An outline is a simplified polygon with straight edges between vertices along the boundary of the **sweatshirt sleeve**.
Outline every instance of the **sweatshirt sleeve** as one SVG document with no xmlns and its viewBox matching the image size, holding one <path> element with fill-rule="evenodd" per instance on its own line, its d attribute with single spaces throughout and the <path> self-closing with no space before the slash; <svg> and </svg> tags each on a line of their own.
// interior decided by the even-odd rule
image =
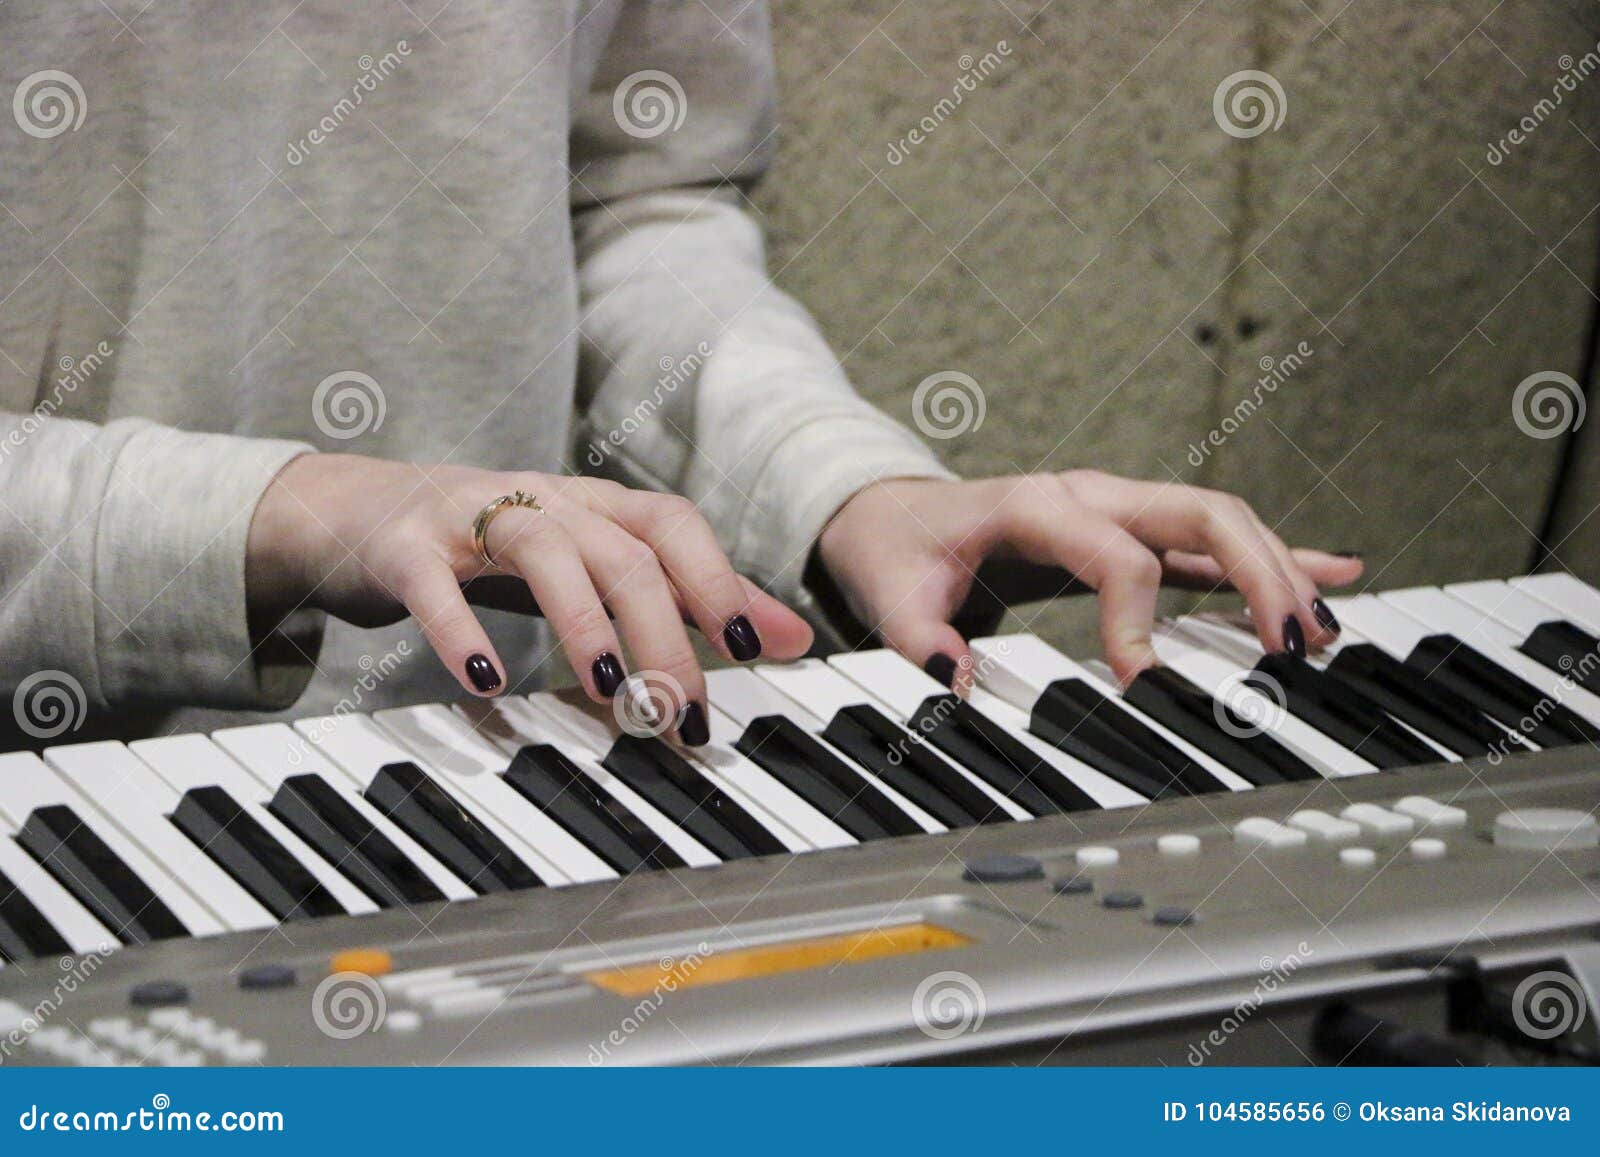
<svg viewBox="0 0 1600 1157">
<path fill-rule="evenodd" d="M 770 283 L 761 230 L 745 206 L 744 187 L 764 170 L 773 137 L 773 68 L 765 4 L 731 0 L 638 2 L 624 4 L 604 58 L 575 119 L 572 166 L 582 315 L 579 465 L 636 484 L 683 493 L 705 513 L 736 566 L 783 598 L 796 599 L 810 547 L 831 515 L 862 487 L 880 478 L 952 476 L 914 435 L 857 395 L 807 310 Z"/>
<path fill-rule="evenodd" d="M 323 622 L 321 614 L 301 614 L 263 639 L 252 640 L 247 617 L 244 550 L 256 503 L 283 464 L 312 448 L 299 443 L 180 431 L 133 418 L 98 425 L 64 418 L 0 414 L 0 640 L 4 689 L 8 695 L 39 672 L 63 673 L 80 684 L 90 708 L 174 703 L 242 709 L 287 707 L 297 698 L 311 675 Z"/>
</svg>

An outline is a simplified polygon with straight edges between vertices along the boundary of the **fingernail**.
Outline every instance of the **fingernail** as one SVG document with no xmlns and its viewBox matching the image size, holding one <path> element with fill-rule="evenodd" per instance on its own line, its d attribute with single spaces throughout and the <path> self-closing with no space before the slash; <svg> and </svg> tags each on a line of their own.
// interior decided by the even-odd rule
<svg viewBox="0 0 1600 1157">
<path fill-rule="evenodd" d="M 953 687 L 957 668 L 956 662 L 948 655 L 936 652 L 928 658 L 924 665 L 924 671 L 931 677 L 946 687 Z"/>
<path fill-rule="evenodd" d="M 1340 632 L 1340 625 L 1335 614 L 1322 598 L 1318 597 L 1313 600 L 1312 607 L 1314 615 L 1318 622 L 1324 629 L 1336 633 Z"/>
<path fill-rule="evenodd" d="M 749 620 L 744 615 L 736 615 L 726 622 L 723 634 L 724 640 L 732 657 L 737 660 L 743 662 L 754 660 L 761 654 L 762 648 L 759 637 Z"/>
<path fill-rule="evenodd" d="M 1282 631 L 1284 650 L 1291 655 L 1303 658 L 1307 650 L 1303 630 L 1295 616 L 1291 615 L 1285 618 Z"/>
<path fill-rule="evenodd" d="M 473 687 L 479 691 L 487 693 L 496 689 L 501 685 L 501 676 L 487 657 L 481 654 L 473 654 L 466 660 L 465 671 Z"/>
<path fill-rule="evenodd" d="M 1333 552 L 1335 556 L 1339 557 L 1359 560 L 1364 557 L 1363 552 L 1358 550 L 1342 550 Z"/>
<path fill-rule="evenodd" d="M 704 746 L 709 740 L 709 728 L 703 707 L 697 701 L 691 701 L 681 711 L 678 721 L 678 734 L 681 741 L 688 746 Z"/>
<path fill-rule="evenodd" d="M 614 696 L 624 681 L 625 675 L 621 663 L 613 653 L 607 652 L 601 654 L 593 661 L 592 668 L 593 681 L 597 691 L 603 696 L 609 698 Z"/>
</svg>

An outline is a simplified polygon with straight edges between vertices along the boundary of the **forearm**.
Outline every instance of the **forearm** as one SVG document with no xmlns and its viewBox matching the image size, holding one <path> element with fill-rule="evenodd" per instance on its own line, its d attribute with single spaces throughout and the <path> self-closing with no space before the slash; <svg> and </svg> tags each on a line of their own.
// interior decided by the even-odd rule
<svg viewBox="0 0 1600 1157">
<path fill-rule="evenodd" d="M 760 231 L 725 192 L 678 190 L 636 196 L 591 212 L 579 228 L 581 282 L 585 303 L 584 432 L 578 459 L 590 469 L 685 494 L 701 508 L 740 568 L 784 595 L 797 591 L 808 548 L 830 516 L 857 490 L 884 477 L 951 477 L 918 439 L 856 394 L 809 313 L 768 281 Z"/>
<path fill-rule="evenodd" d="M 10 688 L 42 668 L 68 671 L 93 703 L 179 702 L 232 707 L 282 706 L 294 699 L 309 673 L 309 662 L 265 672 L 259 665 L 246 614 L 245 549 L 250 518 L 262 491 L 283 462 L 304 451 L 298 444 L 183 432 L 132 419 L 104 425 L 10 414 L 0 445 L 0 541 L 6 561 L 0 609 L 0 637 L 5 643 L 4 682 Z"/>
</svg>

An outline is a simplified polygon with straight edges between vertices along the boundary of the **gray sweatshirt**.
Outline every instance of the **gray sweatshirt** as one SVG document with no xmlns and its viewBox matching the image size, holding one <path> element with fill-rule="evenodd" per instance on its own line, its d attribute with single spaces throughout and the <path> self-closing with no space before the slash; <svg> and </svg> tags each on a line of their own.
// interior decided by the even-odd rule
<svg viewBox="0 0 1600 1157">
<path fill-rule="evenodd" d="M 297 5 L 182 0 L 116 16 L 97 0 L 11 0 L 0 20 L 0 176 L 0 679 L 8 696 L 43 671 L 63 672 L 81 686 L 91 715 L 152 708 L 140 730 L 194 729 L 227 716 L 167 710 L 173 704 L 301 715 L 455 697 L 457 689 L 410 624 L 369 632 L 302 614 L 274 638 L 251 641 L 246 622 L 244 551 L 252 510 L 276 470 L 309 448 L 507 469 L 601 473 L 695 499 L 739 568 L 792 600 L 809 547 L 828 516 L 857 489 L 879 476 L 945 476 L 925 446 L 856 396 L 806 311 L 768 283 L 762 237 L 741 188 L 762 172 L 773 145 L 774 93 L 766 8 L 748 0 L 454 0 L 430 20 L 391 0 L 308 0 Z M 484 614 L 515 685 L 553 653 L 534 621 Z"/>
</svg>

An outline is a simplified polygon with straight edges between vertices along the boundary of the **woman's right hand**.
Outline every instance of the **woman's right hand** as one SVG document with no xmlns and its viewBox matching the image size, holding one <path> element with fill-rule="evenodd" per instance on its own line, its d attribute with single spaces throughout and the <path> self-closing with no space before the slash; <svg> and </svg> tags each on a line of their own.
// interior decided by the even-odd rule
<svg viewBox="0 0 1600 1157">
<path fill-rule="evenodd" d="M 691 620 L 720 654 L 737 661 L 797 658 L 810 646 L 811 632 L 804 620 L 734 571 L 705 520 L 689 500 L 595 479 L 524 472 L 495 472 L 448 465 L 423 466 L 349 455 L 307 454 L 286 464 L 258 505 L 248 534 L 247 581 L 252 615 L 271 623 L 298 606 L 312 606 L 360 626 L 379 626 L 412 614 L 435 652 L 467 692 L 491 696 L 508 682 L 505 669 L 461 587 L 483 576 L 513 576 L 526 584 L 588 694 L 599 702 L 614 696 L 625 677 L 623 640 L 636 670 L 662 673 L 651 689 L 670 711 L 682 742 L 706 743 L 705 682 L 683 621 Z M 472 524 L 479 511 L 496 497 L 519 490 L 535 495 L 544 513 L 510 506 L 493 518 L 485 542 L 496 566 L 486 568 L 473 547 Z"/>
</svg>

